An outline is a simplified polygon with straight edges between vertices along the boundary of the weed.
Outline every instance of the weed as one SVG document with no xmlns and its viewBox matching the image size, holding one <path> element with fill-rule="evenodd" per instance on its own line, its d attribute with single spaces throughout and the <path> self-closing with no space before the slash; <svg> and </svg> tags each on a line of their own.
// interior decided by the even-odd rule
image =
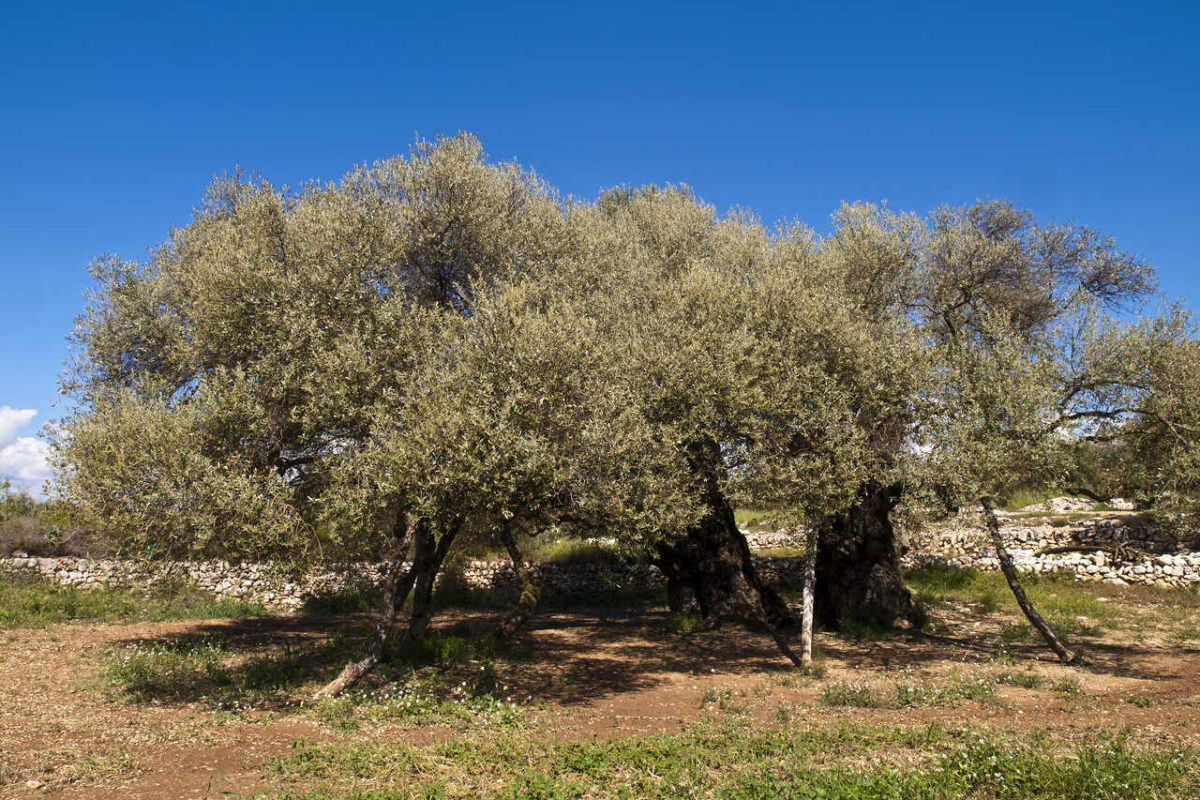
<svg viewBox="0 0 1200 800">
<path fill-rule="evenodd" d="M 91 753 L 78 763 L 74 771 L 80 779 L 102 782 L 132 775 L 140 771 L 141 767 L 137 759 L 124 747 L 113 750 Z"/>
<path fill-rule="evenodd" d="M 865 682 L 857 683 L 831 684 L 823 687 L 820 695 L 822 703 L 829 706 L 838 706 L 868 708 L 876 708 L 884 705 L 883 700 L 871 685 Z"/>
<path fill-rule="evenodd" d="M 909 707 L 947 705 L 963 701 L 981 702 L 990 700 L 994 697 L 996 681 L 990 676 L 973 674 L 964 676 L 959 676 L 943 686 L 925 682 L 895 684 L 895 696 L 897 707 Z"/>
<path fill-rule="evenodd" d="M 1072 698 L 1083 696 L 1086 692 L 1080 680 L 1071 674 L 1060 678 L 1053 682 L 1052 687 L 1053 691 L 1060 696 Z"/>
<path fill-rule="evenodd" d="M 993 679 L 997 684 L 1013 686 L 1029 689 L 1037 689 L 1042 687 L 1045 682 L 1044 678 L 1037 673 L 1030 670 L 1019 671 L 1015 670 L 1006 670 L 994 674 Z"/>
<path fill-rule="evenodd" d="M 702 706 L 715 703 L 722 704 L 732 699 L 733 695 L 733 691 L 728 687 L 706 687 L 702 693 L 700 705 Z"/>
</svg>

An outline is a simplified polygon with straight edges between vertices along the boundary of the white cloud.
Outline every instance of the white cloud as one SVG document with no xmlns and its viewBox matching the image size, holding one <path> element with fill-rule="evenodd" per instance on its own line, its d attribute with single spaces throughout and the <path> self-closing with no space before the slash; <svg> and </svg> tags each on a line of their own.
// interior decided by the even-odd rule
<svg viewBox="0 0 1200 800">
<path fill-rule="evenodd" d="M 30 423 L 37 413 L 35 409 L 26 409 L 20 410 L 11 408 L 7 406 L 0 406 L 0 449 L 4 448 L 16 441 L 19 430 Z"/>
<path fill-rule="evenodd" d="M 0 405 L 0 477 L 11 479 L 16 486 L 30 490 L 40 495 L 43 482 L 51 478 L 51 471 L 48 463 L 49 447 L 43 442 L 33 437 L 19 435 L 20 430 L 31 422 L 38 412 L 32 409 L 19 410 Z"/>
</svg>

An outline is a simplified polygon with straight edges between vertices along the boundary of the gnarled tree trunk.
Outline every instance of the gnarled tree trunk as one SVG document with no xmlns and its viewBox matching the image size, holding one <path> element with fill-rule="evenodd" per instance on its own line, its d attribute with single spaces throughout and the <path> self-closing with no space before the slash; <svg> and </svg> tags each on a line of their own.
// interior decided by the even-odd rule
<svg viewBox="0 0 1200 800">
<path fill-rule="evenodd" d="M 540 599 L 541 587 L 519 549 L 510 524 L 506 522 L 501 528 L 500 537 L 508 552 L 521 587 L 521 592 L 517 604 L 506 619 L 497 627 L 491 636 L 494 642 L 501 645 L 507 644 L 515 634 L 531 617 Z"/>
<path fill-rule="evenodd" d="M 795 621 L 785 602 L 774 590 L 764 584 L 753 563 L 748 543 L 736 525 L 732 508 L 721 490 L 715 468 L 706 465 L 720 464 L 719 448 L 711 443 L 709 451 L 693 461 L 705 483 L 705 503 L 708 510 L 703 518 L 678 538 L 658 545 L 655 561 L 667 580 L 668 598 L 673 611 L 682 612 L 694 607 L 709 625 L 715 626 L 723 620 L 739 621 L 757 627 L 772 630 L 793 625 Z"/>
<path fill-rule="evenodd" d="M 432 617 L 432 595 L 435 581 L 459 529 L 457 525 L 437 539 L 431 529 L 427 528 L 418 531 L 415 543 L 412 570 L 416 578 L 411 615 L 405 641 L 413 642 L 419 640 L 424 634 Z"/>
<path fill-rule="evenodd" d="M 863 489 L 856 504 L 848 512 L 821 531 L 816 566 L 815 614 L 825 628 L 838 629 L 845 620 L 890 627 L 902 622 L 914 624 L 920 620 L 920 613 L 903 581 L 894 530 L 889 513 L 899 500 L 900 486 L 885 486 L 873 482 Z"/>
</svg>

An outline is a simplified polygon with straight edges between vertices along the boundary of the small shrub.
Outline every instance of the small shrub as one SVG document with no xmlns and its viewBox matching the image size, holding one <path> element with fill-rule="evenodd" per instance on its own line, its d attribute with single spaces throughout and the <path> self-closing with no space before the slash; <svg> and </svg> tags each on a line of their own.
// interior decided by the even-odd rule
<svg viewBox="0 0 1200 800">
<path fill-rule="evenodd" d="M 883 706 L 882 699 L 870 684 L 864 683 L 841 683 L 833 684 L 823 687 L 820 695 L 822 703 L 829 706 L 842 707 L 877 708 Z"/>
<path fill-rule="evenodd" d="M 194 584 L 184 581 L 165 581 L 153 588 L 148 594 L 112 587 L 81 588 L 61 585 L 40 577 L 21 578 L 0 581 L 0 628 L 32 627 L 76 620 L 136 620 L 155 621 L 173 619 L 207 619 L 260 616 L 268 613 L 261 605 L 238 601 L 218 599 L 196 588 Z"/>
<path fill-rule="evenodd" d="M 1013 686 L 1029 689 L 1037 689 L 1042 687 L 1045 682 L 1044 678 L 1031 670 L 1020 671 L 1014 670 L 1007 670 L 995 674 L 993 678 L 997 684 Z"/>
<path fill-rule="evenodd" d="M 1078 697 L 1083 696 L 1086 692 L 1081 682 L 1076 676 L 1069 675 L 1058 679 L 1052 685 L 1053 691 L 1063 697 Z"/>
<path fill-rule="evenodd" d="M 720 704 L 729 701 L 733 695 L 732 689 L 728 687 L 706 687 L 702 693 L 701 700 L 701 706 L 715 703 Z"/>
</svg>

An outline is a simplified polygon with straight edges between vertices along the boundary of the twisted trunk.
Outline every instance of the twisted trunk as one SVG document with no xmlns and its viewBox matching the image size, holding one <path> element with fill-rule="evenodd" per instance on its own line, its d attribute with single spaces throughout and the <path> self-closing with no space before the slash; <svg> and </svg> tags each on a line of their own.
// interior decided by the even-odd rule
<svg viewBox="0 0 1200 800">
<path fill-rule="evenodd" d="M 848 621 L 890 627 L 902 622 L 916 625 L 920 620 L 920 613 L 903 581 L 898 550 L 890 515 L 900 496 L 900 487 L 872 482 L 863 489 L 856 504 L 845 515 L 832 521 L 821 533 L 815 570 L 815 612 L 822 625 L 835 630 Z"/>
<path fill-rule="evenodd" d="M 711 627 L 725 620 L 742 622 L 758 628 L 772 630 L 793 625 L 795 621 L 786 604 L 776 592 L 764 584 L 753 563 L 749 546 L 736 525 L 732 508 L 720 487 L 716 465 L 721 464 L 719 448 L 711 443 L 706 451 L 693 458 L 693 466 L 699 471 L 704 482 L 704 500 L 708 510 L 703 518 L 678 538 L 657 545 L 656 563 L 667 581 L 668 599 L 673 612 L 697 611 Z"/>
<path fill-rule="evenodd" d="M 506 522 L 501 529 L 500 538 L 509 554 L 513 567 L 521 586 L 521 593 L 516 605 L 509 615 L 496 629 L 491 636 L 496 644 L 503 645 L 508 643 L 516 632 L 527 622 L 536 608 L 540 598 L 541 586 L 535 579 L 533 573 L 518 546 L 510 524 Z"/>
<path fill-rule="evenodd" d="M 414 527 L 398 522 L 395 540 L 385 559 L 382 608 L 378 623 L 367 643 L 363 659 L 347 664 L 338 676 L 315 693 L 313 699 L 336 696 L 358 682 L 375 668 L 381 661 L 397 612 L 411 590 L 416 574 L 412 567 L 404 568 L 404 557 L 411 539 L 419 535 L 424 525 L 418 522 Z"/>
<path fill-rule="evenodd" d="M 459 529 L 457 524 L 437 540 L 431 529 L 426 528 L 418 532 L 415 544 L 412 570 L 416 578 L 416 584 L 413 593 L 413 605 L 405 641 L 412 642 L 419 640 L 424 634 L 432 617 L 432 595 L 435 581 Z"/>
</svg>

